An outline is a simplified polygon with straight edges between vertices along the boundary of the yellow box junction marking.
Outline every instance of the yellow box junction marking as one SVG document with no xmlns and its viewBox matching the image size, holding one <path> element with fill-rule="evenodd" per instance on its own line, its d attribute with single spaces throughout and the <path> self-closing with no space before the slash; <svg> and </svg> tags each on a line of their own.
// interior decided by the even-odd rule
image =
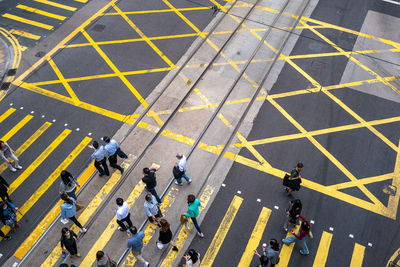
<svg viewBox="0 0 400 267">
<path fill-rule="evenodd" d="M 29 148 L 31 144 L 39 138 L 52 124 L 50 122 L 46 122 L 31 136 L 15 151 L 14 150 L 14 154 L 18 157 L 28 148 Z M 0 166 L 0 174 L 9 167 L 7 162 L 3 162 Z"/>
<path fill-rule="evenodd" d="M 71 132 L 71 130 L 67 129 L 66 129 L 39 155 L 39 156 L 19 175 L 17 179 L 13 181 L 10 185 L 8 193 L 10 195 L 29 177 L 36 169 L 58 146 Z"/>
<path fill-rule="evenodd" d="M 106 228 L 102 233 L 100 237 L 96 240 L 95 244 L 93 245 L 88 253 L 84 259 L 80 264 L 82 266 L 91 266 L 95 260 L 97 251 L 102 249 L 107 243 L 110 239 L 114 233 L 118 226 L 118 225 L 114 216 L 110 221 Z M 135 187 L 126 200 L 130 208 L 134 204 L 143 191 L 145 187 L 144 183 L 141 180 Z"/>
<path fill-rule="evenodd" d="M 80 153 L 86 146 L 90 142 L 91 138 L 86 137 L 69 155 L 53 172 L 46 180 L 45 182 L 40 185 L 40 186 L 31 196 L 20 208 L 17 214 L 17 220 L 20 220 L 41 197 L 60 175 L 61 171 L 68 167 L 72 162 Z M 10 227 L 4 225 L 1 230 L 6 234 L 10 231 Z"/>
<path fill-rule="evenodd" d="M 365 246 L 363 246 L 357 243 L 355 243 L 354 246 L 354 248 L 351 260 L 350 267 L 362 267 L 363 260 L 364 258 L 365 250 Z"/>
<path fill-rule="evenodd" d="M 40 3 L 45 4 L 62 9 L 64 9 L 70 11 L 76 11 L 77 9 L 77 8 L 65 5 L 50 1 L 46 0 L 33 0 Z"/>
<path fill-rule="evenodd" d="M 201 207 L 199 207 L 200 213 L 200 215 L 205 206 L 206 207 L 210 199 L 210 197 L 214 190 L 210 185 L 207 185 L 200 197 L 199 200 L 201 204 Z M 190 231 L 185 228 L 187 227 L 182 227 L 178 234 L 176 239 L 175 241 L 175 245 L 180 249 L 182 248 L 183 244 L 187 238 Z M 168 267 L 172 265 L 178 255 L 179 252 L 177 252 L 173 251 L 171 247 L 167 255 L 160 266 L 163 267 Z"/>
<path fill-rule="evenodd" d="M 164 216 L 165 218 L 165 214 L 172 205 L 176 199 L 176 195 L 179 191 L 179 190 L 172 187 L 168 194 L 167 195 L 164 199 L 160 207 L 160 209 Z M 159 227 L 152 223 L 148 223 L 148 224 L 144 231 L 145 236 L 143 240 L 144 247 L 148 245 L 148 244 Z M 121 267 L 128 266 L 134 266 L 136 262 L 136 258 L 134 256 L 131 251 L 130 251 L 126 259 L 125 260 L 121 265 Z"/>
<path fill-rule="evenodd" d="M 6 18 L 16 21 L 26 24 L 27 24 L 41 28 L 48 30 L 52 30 L 54 27 L 51 25 L 46 24 L 28 19 L 14 15 L 7 13 L 6 13 L 2 15 L 5 19 Z"/>
<path fill-rule="evenodd" d="M 238 265 L 239 266 L 250 266 L 251 263 L 254 257 L 254 250 L 258 247 L 268 221 L 271 214 L 271 210 L 264 207 L 263 207 L 252 233 L 245 250 Z"/>
<path fill-rule="evenodd" d="M 38 14 L 44 16 L 59 20 L 65 20 L 66 18 L 67 17 L 63 16 L 48 12 L 35 8 L 34 8 L 20 4 L 15 7 L 29 12 L 30 12 Z"/>
<path fill-rule="evenodd" d="M 318 267 L 325 266 L 327 259 L 332 239 L 332 234 L 327 232 L 323 231 L 322 237 L 321 237 L 319 245 L 317 251 L 317 253 L 314 260 L 313 267 Z"/>
<path fill-rule="evenodd" d="M 25 254 L 30 250 L 34 243 L 36 243 L 40 237 L 47 229 L 60 213 L 60 208 L 62 201 L 60 200 L 50 211 L 35 228 L 31 233 L 24 241 L 16 251 L 13 255 L 19 259 L 22 259 Z M 90 177 L 96 170 L 92 162 L 89 166 L 78 179 L 78 183 L 82 185 L 85 184 Z"/>
<path fill-rule="evenodd" d="M 79 101 L 79 98 L 78 98 L 73 90 L 70 86 L 65 80 L 64 77 L 57 66 L 53 60 L 54 59 L 49 58 L 48 61 L 48 62 L 61 82 L 73 101 L 76 103 L 80 102 Z"/>
<path fill-rule="evenodd" d="M 280 257 L 280 260 L 278 264 L 276 264 L 276 267 L 287 267 L 289 263 L 291 255 L 292 254 L 295 243 L 295 242 L 289 245 L 283 244 L 282 245 L 279 257 Z M 297 225 L 294 231 L 297 233 L 300 227 L 301 226 Z M 286 238 L 292 236 L 293 236 L 289 231 L 286 236 Z"/>
<path fill-rule="evenodd" d="M 235 217 L 244 199 L 235 195 L 216 233 L 201 262 L 201 266 L 207 267 L 211 267 L 212 264 L 226 236 Z"/>
</svg>

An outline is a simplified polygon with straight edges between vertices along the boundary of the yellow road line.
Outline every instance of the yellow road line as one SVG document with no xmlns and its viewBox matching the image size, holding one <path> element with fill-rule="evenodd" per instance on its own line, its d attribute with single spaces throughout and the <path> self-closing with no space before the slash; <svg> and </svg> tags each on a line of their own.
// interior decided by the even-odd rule
<svg viewBox="0 0 400 267">
<path fill-rule="evenodd" d="M 362 267 L 365 251 L 365 246 L 363 246 L 357 243 L 355 243 L 351 260 L 350 267 Z"/>
<path fill-rule="evenodd" d="M 236 134 L 239 140 L 245 148 L 246 147 L 252 154 L 260 163 L 262 165 L 268 168 L 272 166 L 264 159 L 264 158 L 253 146 L 248 143 L 246 139 L 241 133 L 237 132 Z"/>
<path fill-rule="evenodd" d="M 77 8 L 65 5 L 50 1 L 46 0 L 33 0 L 40 3 L 45 4 L 62 9 L 64 9 L 70 11 L 76 11 L 77 9 Z"/>
<path fill-rule="evenodd" d="M 352 181 L 356 183 L 358 188 L 376 205 L 384 209 L 384 206 L 365 186 L 359 182 L 357 178 L 341 163 L 324 147 L 312 136 L 307 136 L 307 139 L 331 161 L 337 167 Z M 307 132 L 294 118 L 287 113 L 287 111 L 282 108 L 276 101 L 269 97 L 266 99 L 285 117 L 302 133 L 306 134 Z"/>
<path fill-rule="evenodd" d="M 216 233 L 201 262 L 201 266 L 211 267 L 215 258 L 218 253 L 221 246 L 240 207 L 244 198 L 239 197 L 235 195 Z"/>
<path fill-rule="evenodd" d="M 289 244 L 291 245 L 282 244 L 282 246 L 279 257 L 280 257 L 280 260 L 278 264 L 276 264 L 276 267 L 287 267 L 289 263 L 291 255 L 292 254 L 295 243 Z M 295 230 L 293 230 L 297 233 L 300 227 L 301 226 L 297 225 Z M 292 236 L 293 236 L 289 231 L 286 236 L 286 238 Z"/>
<path fill-rule="evenodd" d="M 45 122 L 39 129 L 22 144 L 14 153 L 18 158 L 26 149 L 30 147 L 30 145 L 40 137 L 52 124 L 49 122 Z M 8 166 L 7 162 L 3 162 L 0 166 L 0 174 L 5 170 L 6 170 Z"/>
<path fill-rule="evenodd" d="M 20 30 L 15 29 L 11 29 L 10 32 L 11 33 L 15 35 L 17 35 L 27 38 L 35 40 L 39 40 L 41 37 L 41 36 L 33 34 Z"/>
<path fill-rule="evenodd" d="M 232 128 L 233 127 L 229 121 L 220 113 L 219 112 L 218 117 L 228 128 Z"/>
<path fill-rule="evenodd" d="M 0 123 L 1 123 L 6 119 L 14 112 L 17 110 L 14 108 L 10 108 L 1 115 L 0 116 Z"/>
<path fill-rule="evenodd" d="M 157 13 L 161 13 L 174 12 L 174 10 L 172 9 L 163 9 L 159 10 L 151 10 L 135 11 L 121 12 L 126 15 L 135 14 L 142 14 Z M 208 7 L 204 7 L 186 8 L 179 8 L 176 10 L 181 11 L 188 11 L 203 10 L 207 10 L 213 8 L 210 6 Z M 121 15 L 118 13 L 114 12 L 110 12 L 108 13 L 104 13 L 103 16 L 114 15 Z"/>
<path fill-rule="evenodd" d="M 144 108 L 148 108 L 148 104 L 146 101 L 140 94 L 127 79 L 119 70 L 109 58 L 100 48 L 89 35 L 86 31 L 82 29 L 81 31 L 82 33 L 86 38 L 93 46 L 93 47 L 104 60 L 108 65 L 117 75 L 121 80 L 130 90 L 137 99 L 143 106 Z"/>
<path fill-rule="evenodd" d="M 162 203 L 160 207 L 160 209 L 164 216 L 165 218 L 165 214 L 172 205 L 174 202 L 176 198 L 175 193 L 179 193 L 179 190 L 172 187 L 171 191 L 169 191 L 168 195 L 164 198 Z M 143 240 L 144 247 L 145 245 L 146 247 L 159 227 L 152 223 L 149 223 L 144 231 L 145 236 Z M 130 251 L 127 257 L 121 265 L 121 267 L 128 266 L 134 266 L 136 262 L 136 258 L 134 256 L 131 251 Z"/>
<path fill-rule="evenodd" d="M 115 171 L 107 182 L 99 191 L 96 195 L 90 202 L 81 214 L 77 220 L 83 225 L 85 225 L 89 219 L 105 199 L 112 189 L 117 183 L 121 179 L 121 175 L 119 171 Z M 60 247 L 57 243 L 53 250 L 51 252 L 46 259 L 41 265 L 42 267 L 52 266 L 56 263 L 61 255 L 62 251 Z M 126 161 L 122 163 L 122 167 L 127 168 L 131 165 Z M 71 228 L 74 232 L 78 232 L 79 228 L 74 224 Z M 89 265 L 85 265 L 79 264 L 82 266 L 91 266 Z"/>
<path fill-rule="evenodd" d="M 13 255 L 19 259 L 21 259 L 28 252 L 33 245 L 47 229 L 56 218 L 60 212 L 60 208 L 62 201 L 60 200 L 49 212 L 35 228 L 19 247 Z M 92 162 L 88 167 L 82 174 L 78 179 L 78 183 L 82 185 L 86 183 L 87 181 L 96 170 Z"/>
<path fill-rule="evenodd" d="M 71 132 L 71 130 L 67 129 L 65 129 L 44 151 L 37 157 L 33 163 L 27 167 L 23 173 L 19 175 L 17 179 L 12 182 L 10 186 L 8 192 L 10 196 L 36 169 L 52 152 Z"/>
<path fill-rule="evenodd" d="M 271 210 L 264 207 L 263 207 L 255 226 L 252 233 L 247 245 L 245 251 L 242 255 L 241 259 L 238 265 L 239 266 L 250 266 L 251 262 L 254 257 L 254 250 L 258 247 L 268 221 L 271 213 Z"/>
<path fill-rule="evenodd" d="M 50 65 L 61 82 L 73 101 L 76 103 L 79 102 L 79 98 L 78 98 L 73 90 L 70 86 L 65 80 L 64 77 L 57 66 L 54 62 L 53 59 L 49 58 L 48 61 Z"/>
<path fill-rule="evenodd" d="M 31 115 L 27 115 L 19 122 L 9 131 L 0 139 L 1 140 L 5 142 L 7 141 L 13 136 L 24 126 L 34 117 Z"/>
<path fill-rule="evenodd" d="M 115 4 L 112 4 L 113 8 L 117 11 L 117 13 L 121 15 L 124 20 L 135 30 L 158 55 L 171 67 L 173 67 L 175 66 L 166 55 L 162 53 L 160 49 L 150 40 L 148 38 L 129 18 L 124 14 L 122 12 Z"/>
<path fill-rule="evenodd" d="M 394 196 L 390 195 L 389 198 L 388 202 L 387 211 L 388 215 L 393 216 L 394 216 L 395 219 L 397 214 L 400 196 L 400 192 L 397 190 L 396 194 Z M 396 189 L 400 188 L 400 139 L 399 141 L 399 145 L 397 150 L 397 154 L 395 164 L 392 182 L 392 187 L 393 185 Z"/>
<path fill-rule="evenodd" d="M 163 125 L 163 122 L 156 112 L 153 111 L 155 110 L 150 110 L 147 114 L 148 117 L 152 117 L 160 127 L 161 126 Z"/>
<path fill-rule="evenodd" d="M 372 183 L 379 182 L 392 179 L 394 175 L 394 173 L 389 173 L 377 176 L 360 179 L 359 178 L 360 183 L 364 184 L 368 184 Z M 345 182 L 332 185 L 331 185 L 327 187 L 332 188 L 336 190 L 339 190 L 356 186 L 352 181 L 348 182 Z"/>
<path fill-rule="evenodd" d="M 40 186 L 31 196 L 20 208 L 17 214 L 17 220 L 20 220 L 50 187 L 56 180 L 59 176 L 62 170 L 66 169 L 88 144 L 92 138 L 85 137 L 81 142 L 69 155 L 53 172 Z M 2 230 L 5 234 L 11 229 L 7 226 L 3 226 Z"/>
<path fill-rule="evenodd" d="M 317 252 L 317 253 L 314 260 L 313 267 L 321 267 L 325 266 L 327 259 L 333 234 L 323 231 L 322 237 L 321 237 Z"/>
<path fill-rule="evenodd" d="M 15 7 L 21 9 L 23 9 L 22 10 L 38 14 L 44 16 L 59 20 L 65 20 L 66 18 L 67 17 L 63 16 L 48 12 L 35 8 L 34 8 L 20 4 Z"/>
<path fill-rule="evenodd" d="M 2 15 L 3 17 L 16 21 L 34 26 L 45 29 L 50 30 L 52 30 L 54 27 L 51 25 L 46 24 L 31 20 L 21 17 L 7 13 L 6 13 Z"/>
<path fill-rule="evenodd" d="M 74 1 L 82 3 L 87 3 L 88 0 L 74 0 Z"/>
<path fill-rule="evenodd" d="M 95 260 L 97 251 L 103 249 L 114 233 L 118 226 L 118 225 L 114 216 L 108 224 L 106 228 L 101 234 L 101 236 L 97 239 L 95 243 L 87 254 L 86 256 L 80 264 L 82 266 L 91 266 Z M 126 200 L 127 204 L 128 202 L 129 207 L 133 207 L 132 206 L 144 190 L 145 186 L 141 180 L 135 187 Z"/>
<path fill-rule="evenodd" d="M 210 185 L 207 185 L 205 189 L 201 195 L 199 199 L 201 205 L 200 209 L 200 215 L 205 206 L 206 207 L 210 199 L 210 197 L 214 190 Z M 183 244 L 187 238 L 190 231 L 185 228 L 187 227 L 182 227 L 178 234 L 176 235 L 177 237 L 175 241 L 175 245 L 180 249 L 182 248 Z M 167 255 L 164 259 L 160 266 L 163 267 L 168 267 L 172 266 L 173 263 L 178 255 L 179 252 L 177 252 L 173 251 L 171 247 Z"/>
</svg>

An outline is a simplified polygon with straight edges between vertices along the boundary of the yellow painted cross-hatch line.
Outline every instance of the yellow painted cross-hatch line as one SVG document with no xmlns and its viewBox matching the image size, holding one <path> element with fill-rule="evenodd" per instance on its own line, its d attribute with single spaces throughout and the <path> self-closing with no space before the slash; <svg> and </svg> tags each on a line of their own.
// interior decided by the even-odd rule
<svg viewBox="0 0 400 267">
<path fill-rule="evenodd" d="M 50 65 L 61 82 L 69 94 L 73 102 L 78 103 L 79 101 L 79 100 L 75 93 L 68 83 L 65 81 L 64 77 L 57 66 L 54 62 L 52 58 L 48 58 L 48 61 Z"/>
<path fill-rule="evenodd" d="M 64 20 L 67 18 L 64 16 L 63 16 L 48 12 L 35 8 L 34 8 L 20 4 L 16 6 L 16 8 L 23 9 L 22 10 L 38 14 L 44 16 L 59 20 L 63 21 Z"/>
<path fill-rule="evenodd" d="M 167 64 L 171 67 L 175 67 L 174 63 L 151 41 L 132 21 L 114 4 L 112 4 L 112 6 L 117 12 L 117 13 L 121 15 L 121 16 L 142 38 Z"/>
<path fill-rule="evenodd" d="M 73 11 L 73 12 L 77 10 L 77 8 L 69 6 L 54 2 L 46 0 L 33 0 L 40 3 L 45 4 L 62 9 L 68 10 L 69 11 Z"/>
<path fill-rule="evenodd" d="M 130 90 L 137 99 L 143 106 L 145 109 L 149 106 L 147 102 L 127 79 L 119 70 L 109 58 L 94 41 L 86 31 L 82 29 L 81 32 L 92 45 L 93 47 L 104 60 L 108 65 L 117 75 L 121 80 Z"/>
<path fill-rule="evenodd" d="M 9 195 L 11 195 L 36 169 L 58 146 L 71 132 L 71 130 L 67 129 L 65 129 L 44 151 L 35 159 L 33 163 L 26 168 L 18 177 L 14 182 L 12 182 L 9 188 Z"/>
<path fill-rule="evenodd" d="M 264 207 L 263 207 L 255 226 L 252 233 L 247 245 L 245 251 L 242 256 L 238 266 L 244 267 L 246 266 L 250 266 L 251 262 L 254 257 L 254 250 L 258 247 L 268 221 L 271 214 L 271 210 Z"/>
<path fill-rule="evenodd" d="M 37 140 L 52 124 L 50 122 L 46 122 L 19 147 L 14 153 L 16 157 L 19 157 L 25 150 L 29 148 L 31 144 Z M 8 163 L 7 162 L 3 162 L 0 166 L 0 174 L 5 170 L 7 169 L 8 165 Z"/>
<path fill-rule="evenodd" d="M 260 163 L 262 165 L 266 167 L 271 167 L 271 166 L 253 146 L 249 144 L 245 137 L 239 132 L 236 133 L 238 134 L 236 134 L 239 140 L 245 148 L 246 147 L 252 154 Z"/>
<path fill-rule="evenodd" d="M 235 195 L 216 233 L 201 262 L 201 266 L 207 267 L 211 267 L 215 258 L 218 253 L 221 246 L 226 236 L 235 217 L 244 199 Z"/>
<path fill-rule="evenodd" d="M 21 23 L 27 24 L 48 30 L 52 30 L 54 27 L 54 26 L 46 24 L 32 20 L 17 16 L 12 14 L 6 13 L 2 15 L 5 18 L 11 19 L 12 20 L 17 21 Z"/>
</svg>

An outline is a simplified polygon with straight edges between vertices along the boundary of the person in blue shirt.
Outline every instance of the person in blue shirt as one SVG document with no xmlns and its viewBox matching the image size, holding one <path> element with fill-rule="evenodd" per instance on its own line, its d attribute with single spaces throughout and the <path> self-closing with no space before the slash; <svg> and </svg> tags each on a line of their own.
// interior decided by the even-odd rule
<svg viewBox="0 0 400 267">
<path fill-rule="evenodd" d="M 100 177 L 104 175 L 105 173 L 108 177 L 110 175 L 109 170 L 106 163 L 105 150 L 103 146 L 99 146 L 99 144 L 97 141 L 93 141 L 92 145 L 90 145 L 87 147 L 94 149 L 94 151 L 91 156 L 91 159 L 94 160 L 94 165 L 99 172 L 100 173 L 99 175 Z"/>
<path fill-rule="evenodd" d="M 117 150 L 119 146 L 115 140 L 112 140 L 115 142 L 111 142 L 109 137 L 106 136 L 102 138 L 104 140 L 106 144 L 104 147 L 105 152 L 108 159 L 111 167 L 114 168 L 118 169 L 121 173 L 121 175 L 123 174 L 124 170 L 121 166 L 117 164 Z"/>
<path fill-rule="evenodd" d="M 132 225 L 129 229 L 128 235 L 130 238 L 127 243 L 127 249 L 131 249 L 132 253 L 136 258 L 142 262 L 143 262 L 145 267 L 149 266 L 149 262 L 147 261 L 141 256 L 143 247 L 143 240 L 144 236 L 145 236 L 143 231 L 138 232 L 136 227 Z"/>
<path fill-rule="evenodd" d="M 65 193 L 62 193 L 60 197 L 64 202 L 61 206 L 61 218 L 65 219 L 66 218 L 70 219 L 73 222 L 81 229 L 80 231 L 81 233 L 85 233 L 87 230 L 88 229 L 84 228 L 76 218 L 75 216 L 76 212 L 76 203 L 75 199 L 70 197 Z"/>
<path fill-rule="evenodd" d="M 19 227 L 20 227 L 20 225 L 17 220 L 16 213 L 17 210 L 18 212 L 18 208 L 8 201 L 4 201 L 6 202 L 2 202 L 0 210 L 0 218 L 4 225 L 8 225 L 11 229 L 12 232 L 15 232 L 15 229 Z"/>
</svg>

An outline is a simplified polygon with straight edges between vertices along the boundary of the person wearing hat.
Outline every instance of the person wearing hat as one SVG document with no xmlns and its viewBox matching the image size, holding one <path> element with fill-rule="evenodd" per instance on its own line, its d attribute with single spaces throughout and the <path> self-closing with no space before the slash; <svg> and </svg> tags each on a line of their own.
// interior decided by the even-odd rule
<svg viewBox="0 0 400 267">
<path fill-rule="evenodd" d="M 108 159 L 111 167 L 114 168 L 118 169 L 121 173 L 121 175 L 123 174 L 124 170 L 121 166 L 117 164 L 117 151 L 118 145 L 116 141 L 114 139 L 113 141 L 115 142 L 111 142 L 109 137 L 106 136 L 102 138 L 104 140 L 106 144 L 104 147 L 105 152 Z"/>
<path fill-rule="evenodd" d="M 124 202 L 122 198 L 117 198 L 116 201 L 118 208 L 113 210 L 116 215 L 117 222 L 119 226 L 118 229 L 121 231 L 126 231 L 127 229 L 126 225 L 123 223 L 126 221 L 130 229 L 133 225 L 130 218 L 130 214 L 129 207 L 127 202 Z"/>
<path fill-rule="evenodd" d="M 175 184 L 182 186 L 182 176 L 189 184 L 193 181 L 185 174 L 186 172 L 186 157 L 182 154 L 184 153 L 177 153 L 176 155 L 177 161 L 175 164 L 175 168 L 180 170 L 178 171 L 182 172 L 180 174 L 180 176 L 176 176 L 176 179 Z"/>
<path fill-rule="evenodd" d="M 106 163 L 105 150 L 103 146 L 99 146 L 99 144 L 97 141 L 93 141 L 92 145 L 90 145 L 87 147 L 94 149 L 94 151 L 91 156 L 92 160 L 94 160 L 94 165 L 99 172 L 100 173 L 99 175 L 100 177 L 104 175 L 105 173 L 108 177 L 110 175 L 109 170 Z"/>
</svg>

